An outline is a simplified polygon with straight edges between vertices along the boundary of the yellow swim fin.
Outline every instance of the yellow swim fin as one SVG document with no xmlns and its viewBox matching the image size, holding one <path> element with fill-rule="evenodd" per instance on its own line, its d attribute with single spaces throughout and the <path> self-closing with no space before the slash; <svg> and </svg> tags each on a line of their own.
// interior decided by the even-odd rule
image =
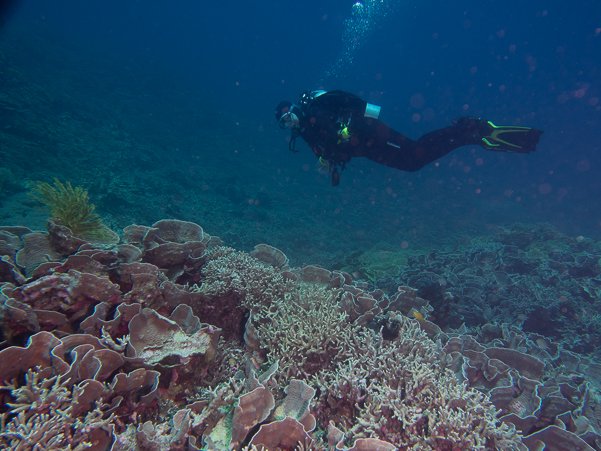
<svg viewBox="0 0 601 451">
<path fill-rule="evenodd" d="M 489 150 L 508 152 L 527 153 L 535 151 L 540 137 L 544 131 L 527 127 L 509 126 L 498 126 L 487 120 L 483 133 L 481 131 L 481 146 Z"/>
</svg>

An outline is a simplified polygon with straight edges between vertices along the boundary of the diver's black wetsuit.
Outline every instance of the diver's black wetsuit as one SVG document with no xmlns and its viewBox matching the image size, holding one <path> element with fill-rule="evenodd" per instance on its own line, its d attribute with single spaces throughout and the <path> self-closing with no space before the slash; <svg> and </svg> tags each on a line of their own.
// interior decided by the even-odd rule
<svg viewBox="0 0 601 451">
<path fill-rule="evenodd" d="M 334 166 L 347 164 L 353 157 L 363 157 L 380 164 L 405 171 L 415 172 L 461 146 L 479 143 L 478 128 L 481 120 L 474 118 L 460 118 L 457 124 L 427 133 L 415 141 L 394 130 L 379 120 L 371 117 L 365 117 L 367 102 L 353 94 L 338 90 L 322 93 L 302 106 L 302 114 L 299 118 L 300 134 L 316 155 Z M 346 124 L 351 137 L 345 140 L 338 134 Z"/>
</svg>

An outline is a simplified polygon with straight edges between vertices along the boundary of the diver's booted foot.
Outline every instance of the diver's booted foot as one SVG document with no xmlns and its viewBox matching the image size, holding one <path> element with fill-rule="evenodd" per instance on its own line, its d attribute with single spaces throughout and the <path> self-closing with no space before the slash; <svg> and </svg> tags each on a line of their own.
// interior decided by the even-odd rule
<svg viewBox="0 0 601 451">
<path fill-rule="evenodd" d="M 462 117 L 456 118 L 452 120 L 453 125 L 458 127 L 462 127 L 466 129 L 466 131 L 479 131 L 481 126 L 484 121 L 480 118 L 469 116 L 464 116 Z"/>
<path fill-rule="evenodd" d="M 453 128 L 457 130 L 456 134 L 464 144 L 462 145 L 481 145 L 481 134 L 484 128 L 486 121 L 476 117 L 464 116 L 452 120 Z"/>
</svg>

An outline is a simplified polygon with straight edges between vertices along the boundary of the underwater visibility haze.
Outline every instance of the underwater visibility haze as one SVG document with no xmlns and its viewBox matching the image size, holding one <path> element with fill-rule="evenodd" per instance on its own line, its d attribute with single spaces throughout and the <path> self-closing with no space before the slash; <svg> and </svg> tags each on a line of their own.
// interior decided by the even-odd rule
<svg viewBox="0 0 601 451">
<path fill-rule="evenodd" d="M 601 4 L 596 0 L 418 2 L 410 0 L 211 2 L 12 0 L 0 5 L 0 444 L 2 450 L 504 450 L 601 450 Z M 321 126 L 326 122 L 335 126 L 333 140 Z M 410 152 L 412 161 L 394 156 Z"/>
</svg>

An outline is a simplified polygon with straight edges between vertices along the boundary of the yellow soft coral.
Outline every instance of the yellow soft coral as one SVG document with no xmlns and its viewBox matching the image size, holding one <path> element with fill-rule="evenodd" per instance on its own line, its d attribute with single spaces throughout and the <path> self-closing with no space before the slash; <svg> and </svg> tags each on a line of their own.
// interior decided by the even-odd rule
<svg viewBox="0 0 601 451">
<path fill-rule="evenodd" d="M 103 238 L 107 236 L 108 229 L 103 224 L 99 216 L 95 211 L 95 206 L 89 203 L 88 191 L 80 187 L 73 188 L 69 181 L 63 184 L 55 177 L 53 186 L 45 182 L 38 182 L 32 186 L 32 190 L 29 194 L 33 199 L 44 204 L 49 211 L 52 218 L 57 224 L 68 227 L 75 236 L 82 238 Z"/>
</svg>

